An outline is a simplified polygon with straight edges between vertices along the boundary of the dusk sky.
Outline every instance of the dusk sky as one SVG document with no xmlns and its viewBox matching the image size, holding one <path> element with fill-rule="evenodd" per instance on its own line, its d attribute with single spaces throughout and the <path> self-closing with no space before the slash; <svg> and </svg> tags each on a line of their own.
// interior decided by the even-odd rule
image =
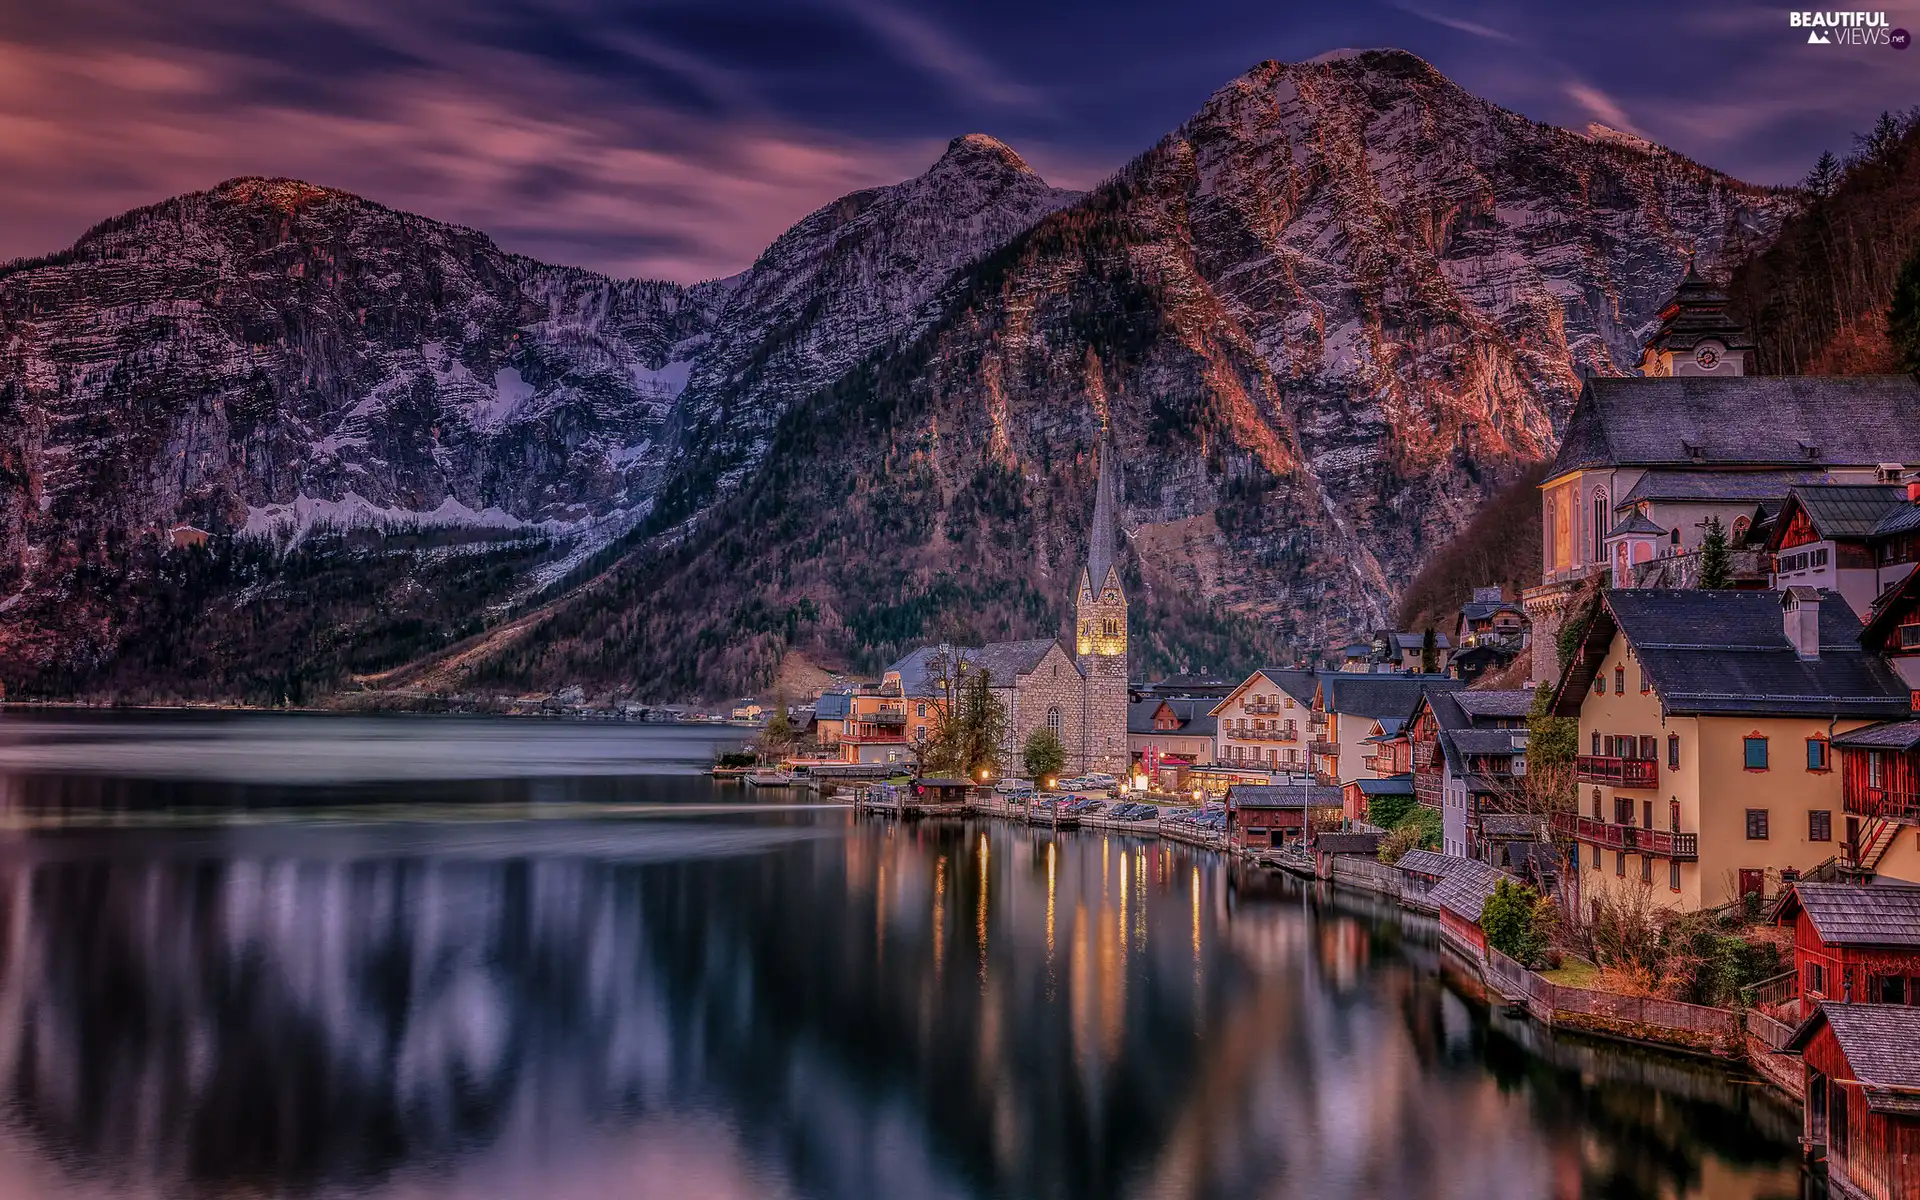
<svg viewBox="0 0 1920 1200">
<path fill-rule="evenodd" d="M 486 231 L 508 249 L 621 274 L 692 280 L 738 271 L 790 223 L 837 194 L 918 174 L 953 135 L 978 130 L 1004 138 L 1053 183 L 1087 187 L 1172 130 L 1222 84 L 1262 59 L 1298 60 L 1338 47 L 1397 46 L 1420 54 L 1465 87 L 1534 118 L 1580 128 L 1593 119 L 1649 137 L 1752 182 L 1794 182 L 1823 148 L 1842 153 L 1879 110 L 1920 102 L 1920 50 L 1806 45 L 1783 4 L 1742 2 L 1569 4 L 1208 3 L 808 0 L 627 4 L 548 0 L 0 0 L 0 258 L 54 251 L 112 213 L 245 174 L 293 175 Z M 1888 8 L 1891 26 L 1920 28 L 1920 0 Z"/>
</svg>

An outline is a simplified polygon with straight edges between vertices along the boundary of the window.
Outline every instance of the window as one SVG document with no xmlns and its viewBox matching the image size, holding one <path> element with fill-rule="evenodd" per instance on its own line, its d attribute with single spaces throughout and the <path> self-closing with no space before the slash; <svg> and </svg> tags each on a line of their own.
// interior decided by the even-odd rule
<svg viewBox="0 0 1920 1200">
<path fill-rule="evenodd" d="M 1920 623 L 1911 623 L 1898 626 L 1898 647 L 1903 650 L 1911 650 L 1920 649 Z"/>
<path fill-rule="evenodd" d="M 1591 755 L 1597 757 L 1601 756 L 1601 741 L 1602 735 L 1596 731 L 1591 734 Z"/>
<path fill-rule="evenodd" d="M 1746 809 L 1746 835 L 1749 840 L 1768 840 L 1769 809 Z"/>
<path fill-rule="evenodd" d="M 1832 841 L 1831 810 L 1811 810 L 1809 814 L 1809 840 L 1819 842 Z"/>
<path fill-rule="evenodd" d="M 1615 823 L 1622 825 L 1631 825 L 1633 821 L 1632 802 L 1631 798 L 1615 796 Z"/>
<path fill-rule="evenodd" d="M 923 719 L 927 716 L 927 712 L 925 703 L 920 703 L 916 705 L 916 717 Z"/>
<path fill-rule="evenodd" d="M 1597 872 L 1602 870 L 1602 853 L 1600 847 L 1596 846 L 1592 848 L 1591 856 L 1593 869 Z"/>
<path fill-rule="evenodd" d="M 1594 691 L 1596 695 L 1605 695 L 1605 675 L 1597 673 L 1595 677 L 1594 686 Z"/>
<path fill-rule="evenodd" d="M 1641 881 L 1650 884 L 1652 881 L 1652 865 L 1653 859 L 1651 855 L 1643 855 L 1641 858 Z"/>
<path fill-rule="evenodd" d="M 1669 864 L 1669 886 L 1672 891 L 1678 892 L 1681 888 L 1681 866 L 1679 860 L 1671 860 Z"/>
<path fill-rule="evenodd" d="M 1571 870 L 1578 871 L 1580 863 L 1580 854 L 1579 845 L 1576 841 L 1569 849 L 1569 865 Z"/>
<path fill-rule="evenodd" d="M 1872 750 L 1867 753 L 1867 766 L 1868 786 L 1877 788 L 1883 786 L 1883 772 L 1882 751 Z"/>
<path fill-rule="evenodd" d="M 1597 821 L 1602 819 L 1602 795 L 1600 789 L 1594 788 L 1591 796 L 1593 817 Z"/>
<path fill-rule="evenodd" d="M 1615 875 L 1623 878 L 1626 874 L 1625 867 L 1626 854 L 1622 851 L 1616 853 Z"/>
<path fill-rule="evenodd" d="M 1747 736 L 1744 740 L 1744 769 L 1758 771 L 1768 769 L 1768 740 L 1765 736 L 1755 733 Z"/>
<path fill-rule="evenodd" d="M 1828 741 L 1822 737 L 1815 736 L 1807 739 L 1807 770 L 1811 772 L 1824 772 L 1830 770 L 1830 749 Z"/>
<path fill-rule="evenodd" d="M 1873 990 L 1874 998 L 1877 1002 L 1885 1004 L 1905 1004 L 1907 994 L 1906 977 L 1898 975 L 1883 975 L 1876 978 Z"/>
<path fill-rule="evenodd" d="M 1817 961 L 1808 961 L 1807 966 L 1805 985 L 1808 992 L 1812 994 L 1824 994 L 1824 973 L 1823 964 Z"/>
<path fill-rule="evenodd" d="M 1657 739 L 1650 735 L 1644 735 L 1639 738 L 1639 759 L 1651 762 L 1657 761 Z"/>
<path fill-rule="evenodd" d="M 1292 697 L 1285 697 L 1283 703 L 1283 707 L 1286 709 L 1291 709 L 1295 707 Z"/>
<path fill-rule="evenodd" d="M 1596 492 L 1593 498 L 1593 509 L 1592 532 L 1593 551 L 1590 561 L 1603 562 L 1605 558 L 1605 549 L 1604 544 L 1608 526 L 1607 517 L 1608 513 L 1607 492 L 1603 489 Z"/>
<path fill-rule="evenodd" d="M 1650 679 L 1643 665 L 1639 670 L 1639 691 L 1643 694 L 1647 694 L 1651 692 Z"/>
<path fill-rule="evenodd" d="M 1650 830 L 1653 828 L 1653 801 L 1644 799 L 1642 807 L 1642 828 Z"/>
<path fill-rule="evenodd" d="M 1057 705 L 1048 709 L 1046 716 L 1046 726 L 1049 732 L 1057 738 L 1061 735 L 1063 726 L 1062 711 Z"/>
<path fill-rule="evenodd" d="M 1668 770 L 1678 770 L 1680 766 L 1680 737 L 1676 734 L 1670 734 L 1668 738 Z"/>
<path fill-rule="evenodd" d="M 1625 665 L 1616 665 L 1614 672 L 1614 690 L 1616 695 L 1623 695 L 1625 691 Z"/>
<path fill-rule="evenodd" d="M 1680 832 L 1680 803 L 1676 800 L 1670 800 L 1669 816 L 1670 820 L 1669 827 L 1672 832 Z"/>
</svg>

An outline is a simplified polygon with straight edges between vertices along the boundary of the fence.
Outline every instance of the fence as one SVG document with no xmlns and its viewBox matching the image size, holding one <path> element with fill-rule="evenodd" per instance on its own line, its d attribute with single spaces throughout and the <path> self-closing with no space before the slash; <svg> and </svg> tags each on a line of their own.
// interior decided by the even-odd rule
<svg viewBox="0 0 1920 1200">
<path fill-rule="evenodd" d="M 1338 855 L 1331 858 L 1331 880 L 1398 898 L 1402 895 L 1403 884 L 1408 884 L 1412 881 L 1396 867 L 1360 856 Z"/>
<path fill-rule="evenodd" d="M 1750 1009 L 1745 1015 L 1747 1032 L 1776 1052 L 1784 1051 L 1791 1040 L 1795 1031 L 1791 1026 L 1767 1014 Z"/>
<path fill-rule="evenodd" d="M 1533 1015 L 1551 1025 L 1570 1025 L 1597 1031 L 1627 1033 L 1699 1048 L 1707 1038 L 1731 1047 L 1742 1031 L 1741 1015 L 1735 1011 L 1649 997 L 1631 996 L 1554 984 L 1493 948 L 1488 948 L 1485 958 L 1485 978 L 1503 994 L 1525 1002 Z"/>
</svg>

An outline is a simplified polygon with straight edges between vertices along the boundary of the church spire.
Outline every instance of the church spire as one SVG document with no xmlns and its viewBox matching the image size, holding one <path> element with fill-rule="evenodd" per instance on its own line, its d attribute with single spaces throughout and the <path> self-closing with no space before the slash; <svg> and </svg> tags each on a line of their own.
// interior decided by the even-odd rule
<svg viewBox="0 0 1920 1200">
<path fill-rule="evenodd" d="M 1110 433 L 1103 421 L 1098 458 L 1098 475 L 1095 504 L 1091 528 L 1085 586 L 1097 595 L 1110 569 L 1116 565 L 1118 550 L 1118 526 L 1120 511 L 1118 475 Z"/>
</svg>

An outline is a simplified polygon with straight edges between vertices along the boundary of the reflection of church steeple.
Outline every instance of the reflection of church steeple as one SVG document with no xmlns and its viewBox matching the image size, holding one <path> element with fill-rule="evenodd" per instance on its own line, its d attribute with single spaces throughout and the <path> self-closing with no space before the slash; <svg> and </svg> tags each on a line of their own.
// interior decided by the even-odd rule
<svg viewBox="0 0 1920 1200">
<path fill-rule="evenodd" d="M 1744 326 L 1733 314 L 1728 295 L 1696 272 L 1690 253 L 1684 278 L 1659 314 L 1660 327 L 1644 348 L 1640 372 L 1647 376 L 1698 376 L 1721 377 L 1744 375 L 1754 346 Z"/>
</svg>

